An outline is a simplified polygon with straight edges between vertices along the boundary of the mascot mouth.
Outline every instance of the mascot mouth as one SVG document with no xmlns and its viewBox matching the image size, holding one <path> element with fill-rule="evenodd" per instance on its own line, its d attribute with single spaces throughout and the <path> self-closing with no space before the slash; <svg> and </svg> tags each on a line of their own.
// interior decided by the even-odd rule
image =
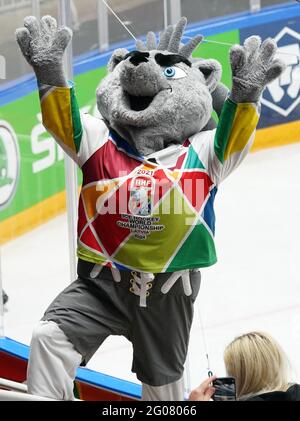
<svg viewBox="0 0 300 421">
<path fill-rule="evenodd" d="M 128 98 L 130 109 L 133 111 L 143 111 L 147 109 L 150 105 L 155 97 L 156 96 L 135 96 L 128 93 L 126 93 L 127 98 Z"/>
</svg>

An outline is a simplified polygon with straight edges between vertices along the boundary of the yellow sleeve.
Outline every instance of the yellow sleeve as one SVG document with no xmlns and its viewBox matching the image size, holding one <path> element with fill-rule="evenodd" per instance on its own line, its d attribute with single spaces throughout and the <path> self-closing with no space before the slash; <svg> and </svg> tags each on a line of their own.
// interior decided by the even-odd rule
<svg viewBox="0 0 300 421">
<path fill-rule="evenodd" d="M 83 131 L 80 114 L 73 86 L 67 87 L 57 87 L 46 85 L 41 85 L 39 89 L 43 122 L 46 129 L 55 139 L 70 157 L 78 163 L 78 155 L 80 148 L 82 139 Z"/>
<path fill-rule="evenodd" d="M 259 119 L 259 113 L 257 104 L 251 103 L 241 103 L 237 104 L 229 99 L 227 99 L 224 105 L 214 139 L 214 149 L 215 161 L 214 166 L 216 178 L 220 181 L 228 176 L 243 160 L 249 151 L 253 143 L 256 129 Z"/>
</svg>

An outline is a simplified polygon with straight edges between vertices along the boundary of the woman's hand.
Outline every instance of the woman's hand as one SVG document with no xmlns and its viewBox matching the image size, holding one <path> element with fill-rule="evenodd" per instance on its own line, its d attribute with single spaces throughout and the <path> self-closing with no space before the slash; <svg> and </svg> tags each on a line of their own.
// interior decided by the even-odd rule
<svg viewBox="0 0 300 421">
<path fill-rule="evenodd" d="M 210 401 L 215 391 L 215 387 L 211 386 L 212 382 L 213 381 L 217 379 L 217 376 L 212 376 L 214 377 L 210 377 L 206 380 L 197 388 L 192 391 L 189 398 L 189 401 Z"/>
</svg>

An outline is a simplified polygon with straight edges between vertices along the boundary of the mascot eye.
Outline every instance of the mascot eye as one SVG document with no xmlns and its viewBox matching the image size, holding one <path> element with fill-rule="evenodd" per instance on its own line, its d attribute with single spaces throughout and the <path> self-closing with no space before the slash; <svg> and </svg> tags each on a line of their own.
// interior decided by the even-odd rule
<svg viewBox="0 0 300 421">
<path fill-rule="evenodd" d="M 186 77 L 187 75 L 185 71 L 177 67 L 168 67 L 164 70 L 164 74 L 167 78 L 172 79 L 178 79 Z"/>
</svg>

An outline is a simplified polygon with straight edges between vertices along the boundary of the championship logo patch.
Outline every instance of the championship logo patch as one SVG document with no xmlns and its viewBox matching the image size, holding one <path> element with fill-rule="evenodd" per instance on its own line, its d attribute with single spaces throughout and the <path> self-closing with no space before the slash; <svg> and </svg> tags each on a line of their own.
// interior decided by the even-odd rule
<svg viewBox="0 0 300 421">
<path fill-rule="evenodd" d="M 155 180 L 149 176 L 146 175 L 142 176 L 138 176 L 132 179 L 130 187 L 130 194 L 128 207 L 131 214 L 137 216 L 151 216 L 153 209 L 153 198 L 155 186 Z"/>
</svg>

